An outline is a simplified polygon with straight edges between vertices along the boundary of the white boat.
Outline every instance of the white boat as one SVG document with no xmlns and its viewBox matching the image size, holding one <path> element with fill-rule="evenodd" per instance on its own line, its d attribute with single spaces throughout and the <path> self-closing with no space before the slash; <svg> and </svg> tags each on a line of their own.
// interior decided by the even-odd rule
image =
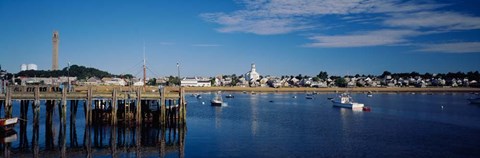
<svg viewBox="0 0 480 158">
<path fill-rule="evenodd" d="M 470 102 L 470 103 L 475 104 L 480 104 L 480 98 L 471 98 L 467 100 L 471 101 Z"/>
<path fill-rule="evenodd" d="M 0 121 L 0 128 L 1 126 L 0 130 L 1 129 L 5 131 L 11 130 L 16 123 L 18 123 L 18 119 L 17 117 L 13 117 L 11 118 L 1 118 Z"/>
<path fill-rule="evenodd" d="M 334 99 L 332 100 L 333 106 L 340 107 L 355 109 L 359 108 L 363 108 L 364 106 L 364 104 L 355 102 L 353 102 L 353 100 L 350 95 L 346 94 L 348 93 L 343 93 L 343 94 L 339 96 L 338 100 Z"/>
<path fill-rule="evenodd" d="M 222 106 L 223 102 L 223 101 L 220 94 L 218 92 L 213 99 L 211 101 L 211 106 Z"/>
</svg>

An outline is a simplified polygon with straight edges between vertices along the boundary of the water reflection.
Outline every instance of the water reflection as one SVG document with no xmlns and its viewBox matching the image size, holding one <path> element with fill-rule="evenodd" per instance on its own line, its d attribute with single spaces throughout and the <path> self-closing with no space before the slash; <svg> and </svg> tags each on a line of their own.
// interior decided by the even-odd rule
<svg viewBox="0 0 480 158">
<path fill-rule="evenodd" d="M 91 126 L 85 125 L 81 128 L 83 135 L 77 135 L 77 127 L 72 122 L 69 127 L 69 133 L 67 133 L 67 125 L 60 123 L 57 134 L 54 124 L 46 122 L 45 127 L 45 142 L 39 142 L 39 136 L 41 133 L 38 124 L 33 124 L 31 131 L 27 130 L 27 123 L 20 123 L 20 139 L 17 146 L 11 142 L 3 142 L 0 144 L 2 156 L 6 158 L 11 157 L 46 157 L 50 156 L 59 157 L 67 157 L 71 156 L 78 157 L 82 155 L 85 157 L 108 156 L 116 157 L 135 156 L 135 157 L 148 156 L 163 157 L 168 153 L 177 153 L 179 158 L 184 156 L 184 149 L 186 128 L 164 128 L 150 124 L 144 124 L 140 126 Z M 32 136 L 31 142 L 27 139 L 28 134 Z M 78 142 L 78 138 L 83 139 L 83 143 Z"/>
</svg>

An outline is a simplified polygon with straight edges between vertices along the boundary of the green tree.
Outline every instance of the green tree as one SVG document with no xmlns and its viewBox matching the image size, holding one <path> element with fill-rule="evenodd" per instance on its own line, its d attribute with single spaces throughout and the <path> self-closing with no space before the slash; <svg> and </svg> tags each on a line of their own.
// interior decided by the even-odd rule
<svg viewBox="0 0 480 158">
<path fill-rule="evenodd" d="M 346 87 L 347 83 L 345 79 L 342 77 L 335 80 L 335 82 L 336 86 L 341 87 Z"/>
<path fill-rule="evenodd" d="M 156 82 L 156 78 L 151 78 L 153 79 L 149 79 L 149 82 L 148 80 L 147 85 L 156 85 L 157 83 Z"/>
<path fill-rule="evenodd" d="M 180 79 L 177 77 L 169 76 L 168 78 L 167 85 L 180 85 Z"/>
<path fill-rule="evenodd" d="M 323 80 L 326 80 L 328 77 L 328 73 L 323 71 L 319 71 L 321 72 L 316 76 L 319 78 Z"/>
<path fill-rule="evenodd" d="M 303 78 L 302 74 L 300 74 L 295 77 L 295 78 L 299 80 L 303 79 Z"/>
<path fill-rule="evenodd" d="M 384 71 L 380 77 L 383 78 L 385 78 L 387 76 L 392 74 L 392 73 L 388 71 Z"/>
</svg>

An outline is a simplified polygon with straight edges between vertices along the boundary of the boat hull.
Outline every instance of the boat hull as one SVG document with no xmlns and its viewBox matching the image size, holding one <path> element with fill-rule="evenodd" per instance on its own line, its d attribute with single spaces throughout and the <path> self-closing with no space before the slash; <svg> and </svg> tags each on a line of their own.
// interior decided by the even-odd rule
<svg viewBox="0 0 480 158">
<path fill-rule="evenodd" d="M 363 108 L 364 106 L 364 104 L 358 103 L 343 103 L 336 101 L 332 101 L 334 107 L 350 108 L 351 109 Z"/>
<path fill-rule="evenodd" d="M 211 106 L 222 106 L 222 102 L 216 101 L 211 101 Z"/>
<path fill-rule="evenodd" d="M 0 119 L 0 126 L 7 126 L 16 124 L 18 122 L 18 118 L 16 117 L 12 118 L 10 118 Z"/>
</svg>

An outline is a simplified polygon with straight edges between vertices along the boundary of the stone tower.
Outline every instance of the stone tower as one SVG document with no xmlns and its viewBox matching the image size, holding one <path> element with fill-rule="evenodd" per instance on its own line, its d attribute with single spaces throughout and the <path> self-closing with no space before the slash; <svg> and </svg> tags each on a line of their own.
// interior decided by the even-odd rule
<svg viewBox="0 0 480 158">
<path fill-rule="evenodd" d="M 52 70 L 58 70 L 58 49 L 59 39 L 59 35 L 58 31 L 54 31 L 53 34 L 52 41 L 53 45 L 52 58 Z"/>
</svg>

